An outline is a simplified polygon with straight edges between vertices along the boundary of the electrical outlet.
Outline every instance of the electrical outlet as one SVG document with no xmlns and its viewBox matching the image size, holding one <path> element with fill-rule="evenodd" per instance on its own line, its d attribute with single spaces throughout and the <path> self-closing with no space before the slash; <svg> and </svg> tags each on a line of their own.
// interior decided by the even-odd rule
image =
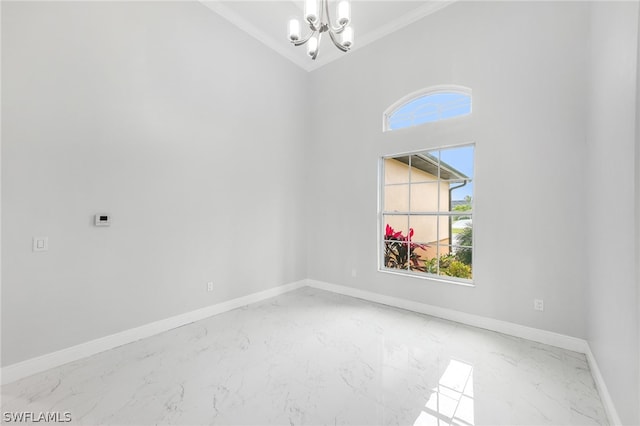
<svg viewBox="0 0 640 426">
<path fill-rule="evenodd" d="M 352 277 L 357 277 L 357 271 L 354 267 L 351 272 Z"/>
<path fill-rule="evenodd" d="M 207 285 L 207 290 L 208 292 L 212 292 L 213 291 L 214 283 L 212 282 L 208 282 Z"/>
<path fill-rule="evenodd" d="M 48 251 L 48 237 L 33 237 L 32 243 L 33 243 L 32 247 L 34 252 L 41 251 Z"/>
<path fill-rule="evenodd" d="M 544 311 L 544 301 L 541 299 L 534 299 L 534 309 L 538 311 Z"/>
</svg>

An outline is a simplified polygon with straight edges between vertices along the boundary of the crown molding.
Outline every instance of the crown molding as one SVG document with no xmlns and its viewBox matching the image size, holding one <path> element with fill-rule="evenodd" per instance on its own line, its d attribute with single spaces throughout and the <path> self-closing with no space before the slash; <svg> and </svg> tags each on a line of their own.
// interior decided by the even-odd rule
<svg viewBox="0 0 640 426">
<path fill-rule="evenodd" d="M 358 43 L 358 47 L 363 47 L 384 37 L 409 25 L 448 6 L 458 1 L 459 0 L 432 0 L 426 2 L 423 6 L 419 7 L 408 13 L 379 27 L 375 30 L 359 38 Z"/>
<path fill-rule="evenodd" d="M 460 0 L 429 0 L 422 6 L 415 9 L 411 12 L 406 14 L 379 27 L 375 30 L 357 38 L 353 48 L 350 50 L 355 51 L 376 41 L 417 21 L 442 9 Z M 321 67 L 340 58 L 343 54 L 338 51 L 332 51 L 315 64 L 312 64 L 311 71 Z"/>
<path fill-rule="evenodd" d="M 219 1 L 210 1 L 200 0 L 202 4 L 245 32 L 264 44 L 301 68 L 307 71 L 313 70 L 306 55 L 302 56 L 297 55 L 291 50 L 284 48 L 282 44 L 241 16 Z"/>
<path fill-rule="evenodd" d="M 304 49 L 289 49 L 290 45 L 275 39 L 229 8 L 220 1 L 210 1 L 200 0 L 202 4 L 253 37 L 264 44 L 307 72 L 316 70 L 346 55 L 336 49 L 321 51 L 316 61 L 310 60 L 305 53 Z M 425 4 L 402 16 L 378 28 L 374 31 L 357 38 L 352 51 L 358 50 L 396 31 L 448 6 L 460 0 L 428 0 Z"/>
</svg>

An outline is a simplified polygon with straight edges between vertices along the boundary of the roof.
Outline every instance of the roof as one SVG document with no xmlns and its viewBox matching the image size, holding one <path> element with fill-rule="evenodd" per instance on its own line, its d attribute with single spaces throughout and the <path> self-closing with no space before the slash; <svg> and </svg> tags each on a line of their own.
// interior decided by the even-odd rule
<svg viewBox="0 0 640 426">
<path fill-rule="evenodd" d="M 417 154 L 395 157 L 393 159 L 416 168 L 432 175 L 438 176 L 438 162 L 440 165 L 440 178 L 444 180 L 469 180 L 470 178 L 446 163 L 438 160 L 438 158 L 426 153 L 420 153 L 422 154 Z"/>
</svg>

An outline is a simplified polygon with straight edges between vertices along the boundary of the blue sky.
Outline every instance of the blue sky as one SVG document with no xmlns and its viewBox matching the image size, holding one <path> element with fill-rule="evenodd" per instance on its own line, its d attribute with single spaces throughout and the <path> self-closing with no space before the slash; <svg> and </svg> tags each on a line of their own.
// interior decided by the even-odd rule
<svg viewBox="0 0 640 426">
<path fill-rule="evenodd" d="M 451 92 L 449 93 L 438 93 L 426 95 L 413 100 L 394 111 L 390 118 L 389 124 L 392 130 L 419 125 L 424 123 L 431 122 L 468 114 L 471 112 L 471 97 L 467 94 Z"/>
<path fill-rule="evenodd" d="M 472 145 L 440 150 L 440 158 L 442 162 L 446 163 L 466 175 L 472 177 L 474 176 L 474 164 L 473 160 L 474 154 L 474 146 Z M 462 200 L 467 195 L 472 196 L 473 188 L 473 182 L 469 182 L 466 186 L 453 191 L 453 200 Z"/>
</svg>

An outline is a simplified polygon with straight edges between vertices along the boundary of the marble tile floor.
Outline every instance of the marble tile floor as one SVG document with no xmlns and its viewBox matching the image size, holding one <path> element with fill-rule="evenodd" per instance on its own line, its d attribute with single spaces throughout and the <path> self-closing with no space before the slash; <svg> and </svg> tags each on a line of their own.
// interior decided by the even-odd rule
<svg viewBox="0 0 640 426">
<path fill-rule="evenodd" d="M 315 289 L 305 288 L 219 315 L 83 359 L 1 387 L 3 420 L 6 412 L 69 412 L 72 425 L 385 425 L 607 425 L 607 420 L 584 355 L 574 352 Z"/>
</svg>

